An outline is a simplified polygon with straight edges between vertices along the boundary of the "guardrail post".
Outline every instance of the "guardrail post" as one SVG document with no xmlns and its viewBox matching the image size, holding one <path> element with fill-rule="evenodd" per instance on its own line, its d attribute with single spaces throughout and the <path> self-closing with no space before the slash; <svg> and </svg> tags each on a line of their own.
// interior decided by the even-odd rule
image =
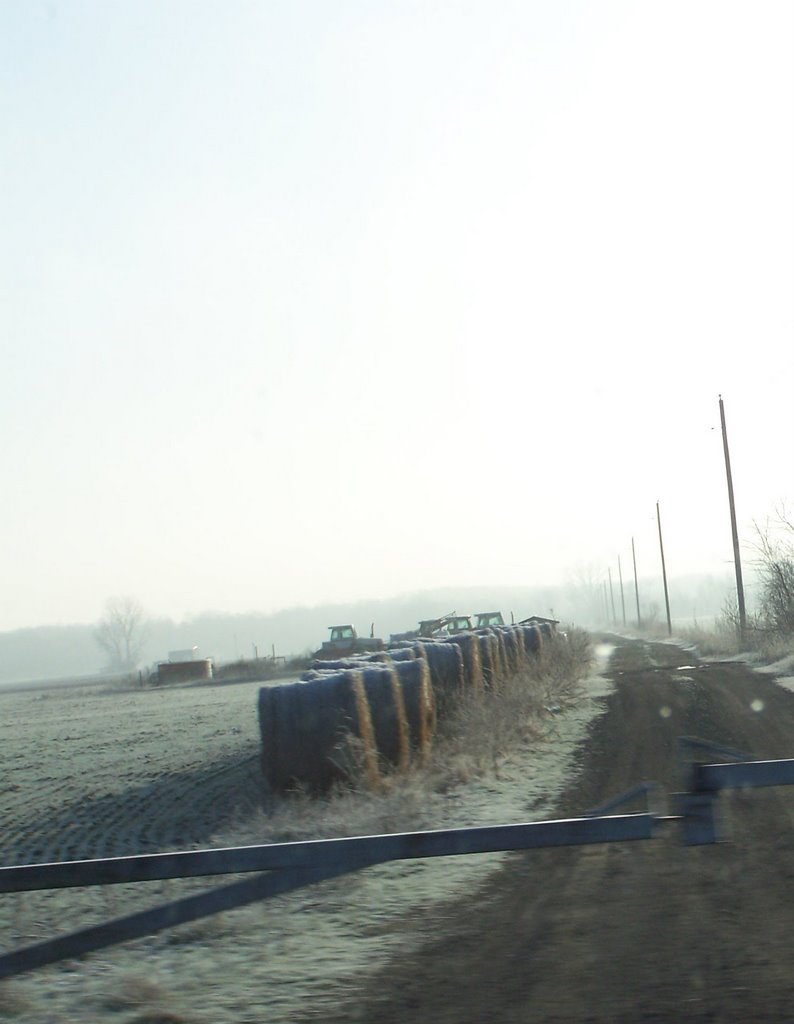
<svg viewBox="0 0 794 1024">
<path fill-rule="evenodd" d="M 723 832 L 717 812 L 717 793 L 701 792 L 685 792 L 671 794 L 673 813 L 681 818 L 682 832 L 682 842 L 687 846 L 714 844 L 723 839 Z"/>
</svg>

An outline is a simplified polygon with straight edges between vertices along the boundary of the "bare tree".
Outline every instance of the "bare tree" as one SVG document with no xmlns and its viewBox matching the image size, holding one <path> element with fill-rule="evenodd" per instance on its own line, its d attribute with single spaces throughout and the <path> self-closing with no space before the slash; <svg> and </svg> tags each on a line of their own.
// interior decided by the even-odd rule
<svg viewBox="0 0 794 1024">
<path fill-rule="evenodd" d="M 582 621 L 593 624 L 606 622 L 607 616 L 604 604 L 604 593 L 603 588 L 605 574 L 601 566 L 591 563 L 579 563 L 568 574 L 566 592 L 567 598 L 571 606 L 575 608 Z"/>
<path fill-rule="evenodd" d="M 108 659 L 109 668 L 115 671 L 131 671 L 136 668 L 149 631 L 149 619 L 141 604 L 134 598 L 127 596 L 108 598 L 105 607 L 105 612 L 94 632 L 96 642 L 106 655 Z"/>
<path fill-rule="evenodd" d="M 757 560 L 755 564 L 760 586 L 760 615 L 764 628 L 775 635 L 794 636 L 794 546 L 790 538 L 794 533 L 794 525 L 784 506 L 777 510 L 776 516 L 762 527 L 755 523 Z"/>
</svg>

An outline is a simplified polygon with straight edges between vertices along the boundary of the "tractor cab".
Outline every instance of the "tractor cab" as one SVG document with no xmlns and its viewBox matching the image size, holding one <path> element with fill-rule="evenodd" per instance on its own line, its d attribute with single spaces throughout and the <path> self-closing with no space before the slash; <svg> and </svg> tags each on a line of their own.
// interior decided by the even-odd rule
<svg viewBox="0 0 794 1024">
<path fill-rule="evenodd" d="M 319 650 L 314 653 L 313 658 L 321 660 L 330 660 L 347 657 L 356 654 L 376 652 L 384 649 L 384 644 L 382 640 L 374 636 L 374 623 L 371 629 L 371 637 L 360 637 L 352 624 L 329 626 L 330 634 L 329 640 L 324 642 Z"/>
<path fill-rule="evenodd" d="M 504 620 L 501 612 L 497 611 L 489 612 L 477 613 L 476 620 L 476 628 L 480 629 L 504 626 Z"/>
<path fill-rule="evenodd" d="M 448 632 L 452 635 L 473 630 L 472 618 L 468 615 L 454 615 L 449 617 L 447 624 Z"/>
</svg>

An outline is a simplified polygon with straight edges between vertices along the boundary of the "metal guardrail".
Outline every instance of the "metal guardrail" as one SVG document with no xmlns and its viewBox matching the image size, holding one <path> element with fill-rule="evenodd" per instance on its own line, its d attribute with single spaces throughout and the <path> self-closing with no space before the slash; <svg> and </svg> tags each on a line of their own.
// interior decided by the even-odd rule
<svg viewBox="0 0 794 1024">
<path fill-rule="evenodd" d="M 794 784 L 794 760 L 777 760 L 718 764 L 704 764 L 694 765 L 692 771 L 692 788 L 699 792 L 716 793 L 725 789 L 756 788 Z"/>
<path fill-rule="evenodd" d="M 716 801 L 721 790 L 794 784 L 794 759 L 686 765 L 687 791 L 673 795 L 673 814 L 645 811 L 625 814 L 606 813 L 641 797 L 661 799 L 661 786 L 647 781 L 577 818 L 515 824 L 179 852 L 56 863 L 0 867 L 0 893 L 6 893 L 244 873 L 252 877 L 0 955 L 0 979 L 79 956 L 348 873 L 391 861 L 652 839 L 663 824 L 680 821 L 685 846 L 717 842 L 721 837 L 716 817 Z M 738 753 L 685 737 L 681 742 L 682 750 L 703 749 L 730 757 Z"/>
<path fill-rule="evenodd" d="M 377 863 L 391 861 L 477 853 L 502 852 L 544 847 L 577 845 L 651 838 L 654 814 L 636 814 L 566 819 L 527 823 L 261 845 L 44 864 L 0 867 L 0 893 L 136 882 L 259 871 L 339 866 L 351 871 Z"/>
<path fill-rule="evenodd" d="M 0 868 L 0 891 L 5 893 L 95 885 L 102 885 L 258 871 L 254 877 L 37 944 L 0 956 L 0 979 L 137 938 L 337 876 L 390 861 L 651 839 L 657 818 L 648 812 L 592 818 L 576 818 L 517 824 L 301 842 L 47 864 L 35 864 Z"/>
</svg>

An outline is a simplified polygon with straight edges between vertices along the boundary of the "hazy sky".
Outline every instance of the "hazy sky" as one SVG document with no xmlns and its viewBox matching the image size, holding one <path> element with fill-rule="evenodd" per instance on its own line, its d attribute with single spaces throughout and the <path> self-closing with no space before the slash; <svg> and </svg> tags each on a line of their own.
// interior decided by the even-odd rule
<svg viewBox="0 0 794 1024">
<path fill-rule="evenodd" d="M 640 574 L 658 571 L 655 502 L 661 501 L 668 572 L 724 572 L 732 554 L 717 400 L 725 399 L 741 535 L 794 493 L 794 160 L 793 5 L 789 2 L 674 2 L 238 0 L 1 1 L 0 6 L 0 342 L 2 353 L 0 552 L 0 628 L 96 620 L 108 595 L 132 594 L 154 614 L 255 610 L 393 594 L 428 586 L 556 582 L 586 565 L 629 565 L 634 535 Z"/>
</svg>

